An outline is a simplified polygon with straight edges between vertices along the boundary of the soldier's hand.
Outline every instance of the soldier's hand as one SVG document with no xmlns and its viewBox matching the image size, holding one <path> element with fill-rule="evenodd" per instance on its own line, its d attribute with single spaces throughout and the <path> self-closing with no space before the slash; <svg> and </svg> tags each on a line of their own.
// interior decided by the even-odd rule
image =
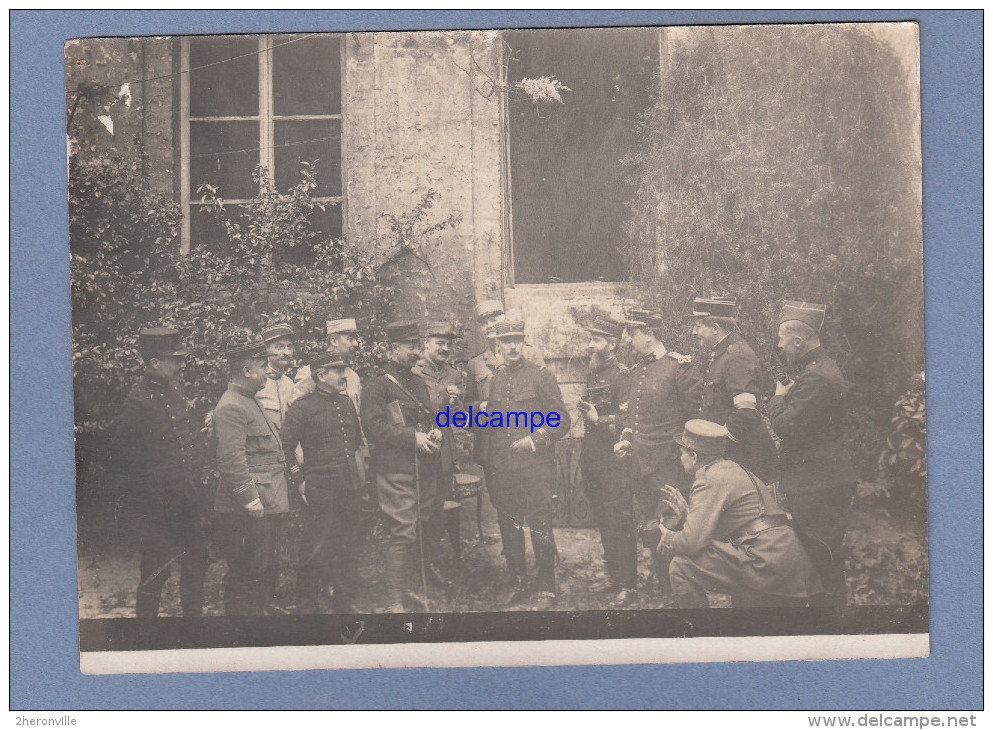
<svg viewBox="0 0 993 730">
<path fill-rule="evenodd" d="M 614 445 L 613 449 L 615 457 L 620 458 L 625 458 L 630 455 L 632 446 L 631 442 L 627 440 L 621 440 Z"/>
<path fill-rule="evenodd" d="M 264 508 L 260 499 L 257 498 L 244 507 L 251 517 L 258 519 L 262 518 L 264 514 Z"/>
<path fill-rule="evenodd" d="M 428 434 L 417 432 L 415 434 L 417 452 L 418 451 L 425 454 L 435 454 L 440 448 L 439 444 L 431 439 Z"/>
<path fill-rule="evenodd" d="M 676 488 L 669 485 L 664 485 L 660 490 L 660 500 L 662 504 L 663 512 L 663 525 L 668 529 L 674 529 L 683 522 L 689 510 L 689 506 L 682 494 Z"/>
<path fill-rule="evenodd" d="M 578 401 L 578 409 L 583 413 L 585 418 L 592 423 L 597 423 L 599 420 L 599 414 L 594 404 L 583 400 Z"/>
<path fill-rule="evenodd" d="M 461 389 L 456 385 L 448 385 L 446 388 L 449 397 L 450 405 L 454 405 L 461 399 L 462 395 Z"/>
<path fill-rule="evenodd" d="M 309 503 L 306 497 L 306 481 L 301 481 L 297 488 L 300 496 L 304 504 L 309 506 Z"/>
<path fill-rule="evenodd" d="M 528 453 L 536 451 L 536 450 L 533 440 L 529 437 L 525 437 L 514 441 L 511 445 L 511 449 L 516 453 Z"/>
<path fill-rule="evenodd" d="M 775 395 L 780 396 L 785 396 L 791 389 L 794 385 L 796 381 L 791 380 L 784 384 L 777 379 L 776 386 Z"/>
</svg>

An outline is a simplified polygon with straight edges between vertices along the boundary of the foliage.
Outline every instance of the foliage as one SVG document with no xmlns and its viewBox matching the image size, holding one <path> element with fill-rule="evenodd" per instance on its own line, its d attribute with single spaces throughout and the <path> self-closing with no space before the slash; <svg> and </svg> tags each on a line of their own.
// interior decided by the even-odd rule
<svg viewBox="0 0 993 730">
<path fill-rule="evenodd" d="M 435 190 L 429 189 L 412 209 L 399 214 L 383 213 L 381 215 L 388 225 L 393 253 L 381 268 L 385 268 L 405 254 L 412 256 L 422 263 L 433 276 L 428 247 L 437 246 L 439 242 L 435 235 L 449 229 L 453 230 L 462 222 L 462 215 L 458 213 L 451 213 L 444 219 L 430 222 L 428 216 L 439 195 Z"/>
<path fill-rule="evenodd" d="M 923 519 L 908 521 L 891 516 L 886 509 L 872 500 L 860 498 L 856 501 L 845 543 L 848 550 L 848 579 L 850 600 L 853 605 L 912 605 L 928 602 L 929 571 L 926 536 Z M 877 492 L 874 488 L 860 486 L 860 494 Z"/>
<path fill-rule="evenodd" d="M 895 411 L 883 450 L 879 457 L 879 468 L 890 478 L 894 487 L 901 488 L 903 492 L 900 496 L 910 503 L 923 503 L 926 497 L 927 462 L 926 447 L 925 394 L 924 373 L 919 373 L 914 379 L 911 389 L 896 401 Z"/>
<path fill-rule="evenodd" d="M 879 414 L 885 413 L 910 373 L 923 367 L 919 163 L 915 157 L 916 119 L 904 69 L 890 47 L 869 32 L 849 26 L 824 25 L 803 30 L 774 26 L 698 29 L 693 42 L 677 45 L 666 60 L 666 72 L 656 101 L 641 119 L 642 150 L 626 161 L 638 187 L 631 208 L 626 249 L 635 281 L 643 282 L 650 302 L 668 315 L 667 344 L 679 348 L 689 345 L 684 317 L 693 293 L 716 293 L 740 296 L 742 330 L 771 368 L 780 368 L 773 360 L 777 306 L 784 297 L 820 301 L 829 305 L 824 342 L 855 386 L 857 401 L 865 405 L 862 433 L 877 442 L 882 431 Z M 861 444 L 875 459 L 878 452 L 869 442 Z"/>
<path fill-rule="evenodd" d="M 523 92 L 532 102 L 536 107 L 540 102 L 564 104 L 561 94 L 572 90 L 553 76 L 542 76 L 535 78 L 524 78 L 513 84 L 511 88 Z"/>
<path fill-rule="evenodd" d="M 209 189 L 202 190 L 208 211 L 219 219 L 230 240 L 221 252 L 199 247 L 186 256 L 179 253 L 178 230 L 181 210 L 149 189 L 137 160 L 112 159 L 70 165 L 71 264 L 73 309 L 74 380 L 77 396 L 76 433 L 95 434 L 108 425 L 142 369 L 136 346 L 139 329 L 160 324 L 177 327 L 192 351 L 183 377 L 198 423 L 224 390 L 227 375 L 223 352 L 230 331 L 244 326 L 255 331 L 273 321 L 288 321 L 299 331 L 298 356 L 304 357 L 325 344 L 324 323 L 329 318 L 346 315 L 361 318 L 367 343 L 357 369 L 370 368 L 383 353 L 383 329 L 395 287 L 378 272 L 376 262 L 384 254 L 375 246 L 361 250 L 344 240 L 329 240 L 315 230 L 308 215 L 321 203 L 312 199 L 314 172 L 310 164 L 302 167 L 300 181 L 285 195 L 278 195 L 264 170 L 255 171 L 260 193 L 235 214 Z M 292 251 L 300 246 L 313 251 L 313 262 L 304 266 L 292 264 Z"/>
</svg>

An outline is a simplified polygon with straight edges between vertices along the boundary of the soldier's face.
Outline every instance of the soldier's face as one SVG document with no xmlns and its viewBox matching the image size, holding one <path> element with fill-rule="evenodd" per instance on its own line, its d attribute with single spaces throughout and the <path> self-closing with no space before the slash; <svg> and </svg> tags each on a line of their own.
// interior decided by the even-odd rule
<svg viewBox="0 0 993 730">
<path fill-rule="evenodd" d="M 338 333 L 329 336 L 329 342 L 332 348 L 336 350 L 343 358 L 348 356 L 357 348 L 358 340 L 356 333 Z"/>
<path fill-rule="evenodd" d="M 294 345 L 292 341 L 286 338 L 278 338 L 267 343 L 267 352 L 269 364 L 276 370 L 280 372 L 284 371 L 292 364 L 295 351 Z"/>
<path fill-rule="evenodd" d="M 152 372 L 159 377 L 167 381 L 172 382 L 178 380 L 182 372 L 185 365 L 185 356 L 169 355 L 163 355 L 151 358 L 150 363 Z"/>
<path fill-rule="evenodd" d="M 426 359 L 434 364 L 443 364 L 449 361 L 451 354 L 451 342 L 448 338 L 436 337 L 429 337 L 424 339 L 424 354 Z"/>
<path fill-rule="evenodd" d="M 398 342 L 392 344 L 392 360 L 402 367 L 410 368 L 415 365 L 420 355 L 419 343 L 415 342 Z"/>
<path fill-rule="evenodd" d="M 647 355 L 651 352 L 655 345 L 655 340 L 647 327 L 633 327 L 628 329 L 631 343 L 634 350 L 640 355 Z"/>
<path fill-rule="evenodd" d="M 504 361 L 508 365 L 515 365 L 522 359 L 523 355 L 524 337 L 505 337 L 498 339 L 498 350 Z"/>
<path fill-rule="evenodd" d="M 494 313 L 478 319 L 478 323 L 482 331 L 486 333 L 495 323 L 499 319 L 500 315 L 499 313 Z"/>
<path fill-rule="evenodd" d="M 598 357 L 602 359 L 608 357 L 615 348 L 616 344 L 614 340 L 591 332 L 589 344 L 587 346 L 587 350 L 590 355 Z"/>
<path fill-rule="evenodd" d="M 716 345 L 720 338 L 721 331 L 703 319 L 695 321 L 692 332 L 702 350 L 707 350 L 711 349 Z"/>
<path fill-rule="evenodd" d="M 321 370 L 318 374 L 319 381 L 332 391 L 340 393 L 345 391 L 346 384 L 345 369 L 342 367 L 329 367 Z"/>
<path fill-rule="evenodd" d="M 800 348 L 803 343 L 803 339 L 791 334 L 788 327 L 788 323 L 785 322 L 779 326 L 778 335 L 778 349 L 789 362 L 795 361 L 800 352 Z"/>
<path fill-rule="evenodd" d="M 683 447 L 680 447 L 680 462 L 684 470 L 685 471 L 690 474 L 694 474 L 696 469 L 697 459 L 696 453 Z"/>
<path fill-rule="evenodd" d="M 266 374 L 267 358 L 253 358 L 245 363 L 242 369 L 243 376 L 248 383 L 254 386 L 256 391 L 261 390 L 265 385 L 267 377 Z"/>
</svg>

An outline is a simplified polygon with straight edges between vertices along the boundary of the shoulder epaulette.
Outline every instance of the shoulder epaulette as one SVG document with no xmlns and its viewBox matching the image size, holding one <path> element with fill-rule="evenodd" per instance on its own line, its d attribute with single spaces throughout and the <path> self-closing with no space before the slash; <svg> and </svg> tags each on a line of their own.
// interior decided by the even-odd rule
<svg viewBox="0 0 993 730">
<path fill-rule="evenodd" d="M 673 359 L 680 364 L 687 364 L 691 363 L 693 358 L 690 356 L 681 354 L 677 352 L 671 351 L 667 352 L 667 356 Z"/>
</svg>

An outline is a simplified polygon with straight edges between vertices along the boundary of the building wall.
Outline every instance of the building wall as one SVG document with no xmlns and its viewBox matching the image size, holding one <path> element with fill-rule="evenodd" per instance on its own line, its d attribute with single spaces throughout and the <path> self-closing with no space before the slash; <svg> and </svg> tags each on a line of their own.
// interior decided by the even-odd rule
<svg viewBox="0 0 993 730">
<path fill-rule="evenodd" d="M 488 88 L 487 76 L 499 78 L 501 43 L 498 34 L 482 32 L 433 32 L 425 33 L 352 33 L 346 38 L 343 125 L 345 155 L 346 229 L 351 240 L 360 242 L 390 237 L 388 216 L 410 212 L 430 190 L 439 196 L 425 221 L 430 224 L 455 214 L 461 217 L 455 227 L 433 235 L 419 243 L 417 252 L 431 268 L 409 255 L 396 263 L 409 277 L 403 302 L 398 303 L 398 313 L 433 318 L 455 318 L 469 325 L 475 299 L 501 296 L 504 217 L 501 158 L 501 97 L 496 93 L 483 97 Z"/>
<path fill-rule="evenodd" d="M 105 38 L 69 40 L 65 45 L 67 134 L 75 143 L 73 152 L 86 160 L 110 153 L 127 154 L 144 150 L 146 157 L 146 174 L 155 189 L 165 195 L 173 195 L 176 158 L 173 127 L 174 98 L 178 98 L 173 56 L 173 41 L 168 38 Z M 71 125 L 67 118 L 72 111 Z"/>
</svg>

